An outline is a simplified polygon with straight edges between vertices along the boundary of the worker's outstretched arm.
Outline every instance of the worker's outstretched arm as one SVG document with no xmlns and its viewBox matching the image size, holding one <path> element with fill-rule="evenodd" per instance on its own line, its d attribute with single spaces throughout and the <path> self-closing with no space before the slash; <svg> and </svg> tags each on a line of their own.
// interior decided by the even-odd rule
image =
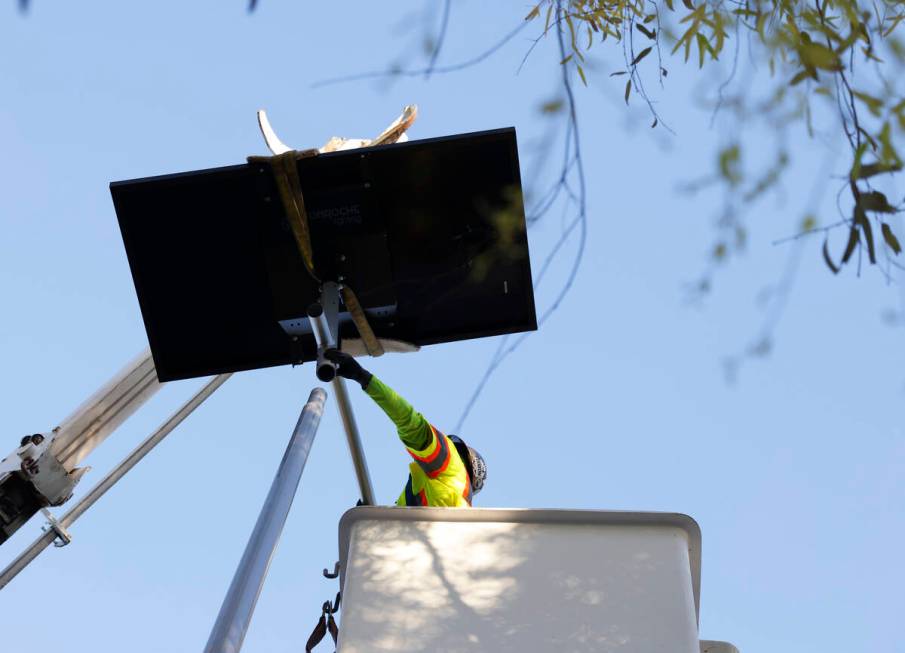
<svg viewBox="0 0 905 653">
<path fill-rule="evenodd" d="M 325 357 L 338 365 L 338 373 L 342 376 L 359 383 L 363 389 L 380 407 L 396 426 L 398 434 L 405 446 L 412 450 L 421 451 L 429 448 L 433 444 L 434 436 L 430 423 L 404 399 L 376 377 L 365 369 L 351 356 L 337 350 L 333 349 L 325 352 Z"/>
</svg>

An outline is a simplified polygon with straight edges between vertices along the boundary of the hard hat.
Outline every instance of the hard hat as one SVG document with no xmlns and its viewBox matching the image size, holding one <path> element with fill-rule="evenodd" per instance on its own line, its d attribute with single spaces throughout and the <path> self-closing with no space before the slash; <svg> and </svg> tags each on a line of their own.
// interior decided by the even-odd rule
<svg viewBox="0 0 905 653">
<path fill-rule="evenodd" d="M 483 458 L 477 450 L 465 444 L 463 440 L 455 435 L 450 435 L 449 438 L 455 445 L 461 459 L 465 465 L 471 484 L 473 494 L 477 494 L 483 487 L 487 477 L 486 464 Z"/>
</svg>

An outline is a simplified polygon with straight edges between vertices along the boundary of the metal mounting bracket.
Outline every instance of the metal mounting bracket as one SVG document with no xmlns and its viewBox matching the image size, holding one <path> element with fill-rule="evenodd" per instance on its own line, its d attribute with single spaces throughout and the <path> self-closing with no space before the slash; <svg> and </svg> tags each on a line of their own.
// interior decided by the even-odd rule
<svg viewBox="0 0 905 653">
<path fill-rule="evenodd" d="M 308 314 L 318 347 L 317 376 L 321 381 L 331 381 L 345 432 L 363 503 L 367 505 L 375 505 L 375 497 L 358 429 L 344 379 L 336 374 L 335 364 L 323 357 L 325 350 L 339 345 L 338 321 L 339 285 L 332 282 L 322 284 L 320 301 L 309 306 Z"/>
<path fill-rule="evenodd" d="M 44 531 L 54 531 L 56 538 L 53 543 L 55 547 L 59 548 L 70 544 L 72 540 L 72 536 L 46 507 L 42 507 L 41 510 L 48 522 L 42 529 Z"/>
</svg>

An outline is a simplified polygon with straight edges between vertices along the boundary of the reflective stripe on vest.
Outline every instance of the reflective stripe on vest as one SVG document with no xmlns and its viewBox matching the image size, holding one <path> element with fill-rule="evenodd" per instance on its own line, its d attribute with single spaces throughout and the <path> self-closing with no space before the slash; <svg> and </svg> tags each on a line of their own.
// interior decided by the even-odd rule
<svg viewBox="0 0 905 653">
<path fill-rule="evenodd" d="M 472 501 L 473 495 L 472 490 L 471 483 L 466 470 L 465 488 L 462 495 L 470 506 L 472 505 Z"/>
<path fill-rule="evenodd" d="M 411 449 L 407 449 L 409 453 L 429 478 L 434 479 L 448 467 L 450 460 L 450 450 L 449 443 L 445 435 L 431 425 L 430 427 L 433 435 L 433 447 L 429 453 L 423 457 L 418 455 Z"/>
</svg>

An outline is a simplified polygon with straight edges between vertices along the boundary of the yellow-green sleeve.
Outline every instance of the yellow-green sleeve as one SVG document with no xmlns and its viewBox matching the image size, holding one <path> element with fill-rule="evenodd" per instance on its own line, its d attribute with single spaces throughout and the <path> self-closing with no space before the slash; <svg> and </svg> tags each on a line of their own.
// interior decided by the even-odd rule
<svg viewBox="0 0 905 653">
<path fill-rule="evenodd" d="M 420 450 L 426 449 L 433 442 L 433 435 L 429 422 L 404 399 L 376 377 L 372 375 L 371 379 L 365 391 L 395 424 L 399 436 L 405 446 L 411 449 Z"/>
</svg>

